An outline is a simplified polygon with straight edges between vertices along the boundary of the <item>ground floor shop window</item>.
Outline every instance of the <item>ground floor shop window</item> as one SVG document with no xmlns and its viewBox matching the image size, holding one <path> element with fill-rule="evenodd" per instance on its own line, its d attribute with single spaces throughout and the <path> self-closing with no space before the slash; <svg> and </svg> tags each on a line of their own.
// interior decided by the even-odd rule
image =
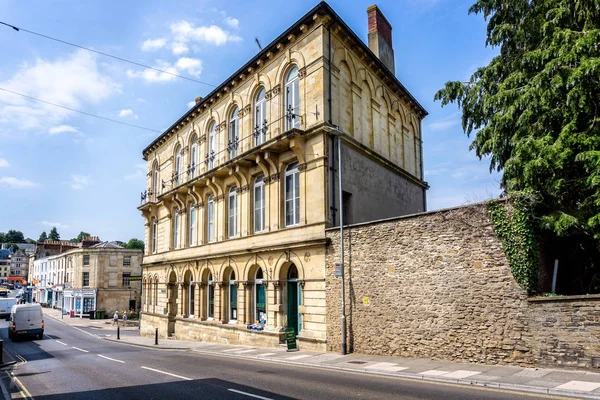
<svg viewBox="0 0 600 400">
<path fill-rule="evenodd" d="M 262 325 L 266 324 L 267 317 L 266 310 L 266 289 L 263 283 L 263 274 L 262 269 L 259 268 L 256 274 L 255 281 L 255 322 L 256 322 Z"/>
<path fill-rule="evenodd" d="M 207 316 L 210 320 L 214 318 L 214 285 L 212 279 L 212 274 L 209 274 L 208 281 L 208 308 Z"/>
</svg>

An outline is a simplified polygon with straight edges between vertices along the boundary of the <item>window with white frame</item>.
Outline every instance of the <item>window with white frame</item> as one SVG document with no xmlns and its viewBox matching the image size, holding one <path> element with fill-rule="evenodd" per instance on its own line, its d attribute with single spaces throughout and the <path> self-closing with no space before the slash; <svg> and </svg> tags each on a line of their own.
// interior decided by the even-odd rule
<svg viewBox="0 0 600 400">
<path fill-rule="evenodd" d="M 208 242 L 213 242 L 215 239 L 215 207 L 214 196 L 210 195 L 208 199 L 207 212 L 207 238 Z"/>
<path fill-rule="evenodd" d="M 158 164 L 155 164 L 153 170 L 153 192 L 154 200 L 156 200 L 158 196 L 159 192 L 159 171 Z"/>
<path fill-rule="evenodd" d="M 130 267 L 131 265 L 131 257 L 129 256 L 124 256 L 123 261 L 123 267 Z"/>
<path fill-rule="evenodd" d="M 195 285 L 193 281 L 191 281 L 190 280 L 188 289 L 189 291 L 189 306 L 188 304 L 189 310 L 189 316 L 192 317 L 194 316 L 195 300 Z"/>
<path fill-rule="evenodd" d="M 90 264 L 90 256 L 88 255 L 83 255 L 83 266 L 89 266 Z"/>
<path fill-rule="evenodd" d="M 196 135 L 194 134 L 192 138 L 191 144 L 190 155 L 190 161 L 191 177 L 194 178 L 196 177 L 196 173 L 198 162 L 198 140 Z"/>
<path fill-rule="evenodd" d="M 299 127 L 299 106 L 300 102 L 299 89 L 299 83 L 298 68 L 294 65 L 288 73 L 286 77 L 285 84 L 285 129 L 287 130 Z"/>
<path fill-rule="evenodd" d="M 265 87 L 261 87 L 257 94 L 254 107 L 255 111 L 255 122 L 254 137 L 255 145 L 259 145 L 264 143 L 266 139 L 267 124 L 266 109 L 266 92 L 264 88 Z"/>
<path fill-rule="evenodd" d="M 128 287 L 130 284 L 130 279 L 129 281 L 130 275 L 130 273 L 123 273 L 122 276 L 122 286 L 124 287 Z"/>
<path fill-rule="evenodd" d="M 238 118 L 239 109 L 236 105 L 231 112 L 229 120 L 229 133 L 228 150 L 230 159 L 234 158 L 237 154 L 238 143 L 239 137 L 239 116 Z"/>
<path fill-rule="evenodd" d="M 231 238 L 235 237 L 237 234 L 237 188 L 234 186 L 230 188 L 228 198 L 228 237 Z"/>
<path fill-rule="evenodd" d="M 299 176 L 298 164 L 299 163 L 295 162 L 287 166 L 284 177 L 285 177 L 285 220 L 286 226 L 291 226 L 299 224 L 300 218 Z"/>
<path fill-rule="evenodd" d="M 181 177 L 183 158 L 183 148 L 180 146 L 178 146 L 176 152 L 175 171 L 175 175 L 176 183 L 178 184 L 182 181 Z"/>
<path fill-rule="evenodd" d="M 152 237 L 152 242 L 151 247 L 152 253 L 156 253 L 157 251 L 157 240 L 158 228 L 157 219 L 153 217 L 152 222 L 152 228 L 151 226 L 152 232 L 151 231 Z"/>
<path fill-rule="evenodd" d="M 261 175 L 255 179 L 254 188 L 254 232 L 262 232 L 265 228 L 265 190 L 264 177 Z"/>
<path fill-rule="evenodd" d="M 173 248 L 176 249 L 179 247 L 179 238 L 180 218 L 179 209 L 175 209 L 174 211 L 173 226 Z"/>
<path fill-rule="evenodd" d="M 208 151 L 206 156 L 208 165 L 208 169 L 211 169 L 215 167 L 216 163 L 215 164 L 217 149 L 216 127 L 216 123 L 214 121 L 209 125 L 208 142 Z"/>
<path fill-rule="evenodd" d="M 189 220 L 188 245 L 193 247 L 196 243 L 196 215 L 197 213 L 195 205 L 190 205 L 189 210 Z"/>
<path fill-rule="evenodd" d="M 89 286 L 89 272 L 83 272 L 82 275 L 82 286 Z"/>
</svg>

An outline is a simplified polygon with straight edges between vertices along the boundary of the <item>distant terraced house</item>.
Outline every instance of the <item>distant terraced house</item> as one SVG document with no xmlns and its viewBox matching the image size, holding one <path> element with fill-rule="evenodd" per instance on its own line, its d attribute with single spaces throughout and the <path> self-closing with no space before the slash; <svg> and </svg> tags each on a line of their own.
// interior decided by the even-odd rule
<svg viewBox="0 0 600 400">
<path fill-rule="evenodd" d="M 421 121 L 428 113 L 396 78 L 390 24 L 376 6 L 368 8 L 369 36 L 368 47 L 325 2 L 318 4 L 204 98 L 197 98 L 194 106 L 142 152 L 147 164 L 147 189 L 142 195 L 141 211 L 145 220 L 146 251 L 143 266 L 144 285 L 142 335 L 153 335 L 157 327 L 161 336 L 242 344 L 278 346 L 285 328 L 293 328 L 303 348 L 326 349 L 326 229 L 339 225 L 342 212 L 345 223 L 356 223 L 425 211 L 427 185 L 423 178 Z M 342 188 L 338 183 L 338 154 L 342 154 Z M 340 188 L 344 207 L 339 207 Z"/>
</svg>

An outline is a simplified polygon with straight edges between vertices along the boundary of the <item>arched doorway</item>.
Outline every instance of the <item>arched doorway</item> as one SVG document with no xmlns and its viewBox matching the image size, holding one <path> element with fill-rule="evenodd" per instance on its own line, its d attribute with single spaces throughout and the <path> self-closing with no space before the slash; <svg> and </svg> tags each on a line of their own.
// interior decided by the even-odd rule
<svg viewBox="0 0 600 400">
<path fill-rule="evenodd" d="M 175 271 L 171 271 L 169 275 L 168 284 L 168 336 L 174 335 L 175 331 L 175 319 L 177 312 L 177 291 L 178 287 L 177 283 L 177 279 Z"/>
<path fill-rule="evenodd" d="M 287 327 L 293 327 L 296 335 L 300 332 L 302 325 L 301 315 L 299 315 L 299 307 L 302 303 L 302 291 L 298 279 L 298 271 L 295 265 L 291 264 L 289 267 L 287 277 Z"/>
</svg>

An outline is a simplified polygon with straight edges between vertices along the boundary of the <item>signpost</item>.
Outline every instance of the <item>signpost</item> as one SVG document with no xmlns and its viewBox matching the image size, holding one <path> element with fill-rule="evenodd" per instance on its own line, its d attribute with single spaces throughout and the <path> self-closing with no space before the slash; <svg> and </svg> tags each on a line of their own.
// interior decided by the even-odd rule
<svg viewBox="0 0 600 400">
<path fill-rule="evenodd" d="M 285 329 L 285 333 L 287 348 L 287 352 L 299 351 L 298 346 L 297 348 L 295 329 L 292 327 L 288 327 Z"/>
<path fill-rule="evenodd" d="M 142 280 L 142 276 L 141 275 L 139 276 L 130 276 L 129 279 L 130 283 L 132 281 L 140 281 Z"/>
</svg>

